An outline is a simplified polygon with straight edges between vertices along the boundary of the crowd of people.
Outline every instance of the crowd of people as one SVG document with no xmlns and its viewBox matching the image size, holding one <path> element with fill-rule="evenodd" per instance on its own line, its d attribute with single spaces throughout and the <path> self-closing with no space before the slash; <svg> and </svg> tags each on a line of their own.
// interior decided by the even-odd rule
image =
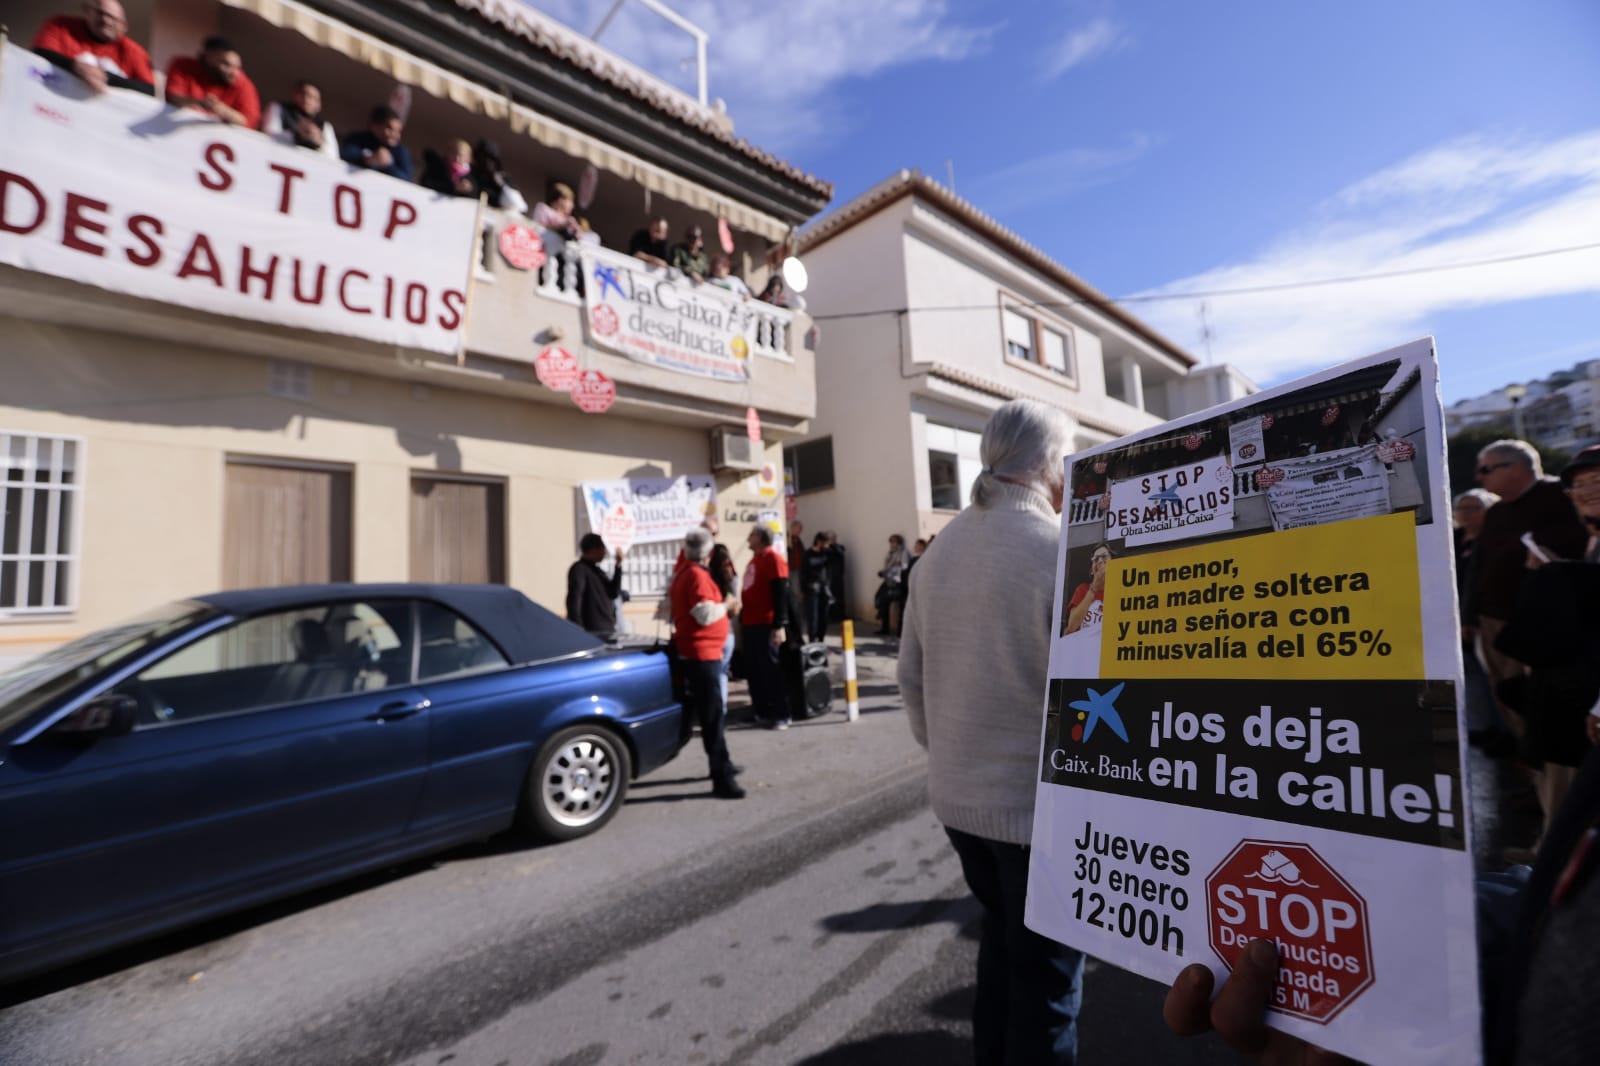
<svg viewBox="0 0 1600 1066">
<path fill-rule="evenodd" d="M 788 553 L 778 551 L 773 532 L 764 525 L 753 525 L 746 539 L 752 556 L 741 577 L 728 547 L 716 541 L 720 526 L 715 516 L 708 516 L 684 540 L 665 599 L 682 683 L 686 734 L 698 725 L 709 763 L 713 795 L 733 800 L 745 796 L 736 779 L 740 770 L 728 755 L 725 734 L 729 675 L 739 648 L 739 667 L 747 681 L 754 723 L 780 732 L 791 727 L 796 697 L 785 677 L 806 641 L 825 641 L 832 608 L 842 588 L 845 552 L 831 531 L 816 534 L 810 549 L 800 549 L 802 526 L 792 523 Z M 603 565 L 610 551 L 600 535 L 588 532 L 579 541 L 579 557 L 568 569 L 566 618 L 597 637 L 610 640 L 618 633 L 619 613 L 627 596 L 623 588 L 624 549 L 617 547 L 609 574 Z M 798 585 L 791 582 L 791 574 L 802 575 Z"/>
<path fill-rule="evenodd" d="M 429 147 L 422 152 L 420 172 L 404 141 L 405 116 L 388 102 L 371 107 L 365 127 L 339 135 L 324 114 L 322 89 L 309 79 L 295 82 L 286 98 L 262 104 L 257 87 L 246 71 L 241 50 L 225 36 L 207 37 L 196 55 L 173 58 L 164 75 L 162 94 L 168 104 L 235 126 L 257 130 L 277 141 L 422 186 L 446 196 L 483 198 L 488 206 L 522 216 L 530 215 L 527 198 L 512 184 L 495 141 L 453 139 L 442 152 Z M 79 79 L 97 95 L 115 87 L 157 96 L 157 81 L 147 50 L 128 35 L 127 17 L 120 0 L 85 0 L 81 16 L 53 16 L 35 35 L 33 51 Z M 708 252 L 701 226 L 689 225 L 680 243 L 669 242 L 669 220 L 656 216 L 629 241 L 628 254 L 696 285 L 705 284 L 789 309 L 804 306 L 798 294 L 790 292 L 776 272 L 758 298 L 735 272 L 729 254 Z M 547 253 L 559 257 L 569 241 L 600 246 L 602 238 L 579 212 L 571 184 L 554 179 L 530 216 L 542 230 Z"/>
</svg>

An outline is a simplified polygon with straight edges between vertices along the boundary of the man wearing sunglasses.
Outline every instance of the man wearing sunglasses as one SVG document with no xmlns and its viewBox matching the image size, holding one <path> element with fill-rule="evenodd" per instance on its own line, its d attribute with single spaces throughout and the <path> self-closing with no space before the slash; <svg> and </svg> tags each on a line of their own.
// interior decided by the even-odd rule
<svg viewBox="0 0 1600 1066">
<path fill-rule="evenodd" d="M 1587 533 L 1560 481 L 1544 474 L 1538 452 L 1526 441 L 1507 439 L 1488 444 L 1478 455 L 1477 481 L 1501 500 L 1489 509 L 1470 562 L 1462 606 L 1464 638 L 1476 636 L 1480 659 L 1495 689 L 1501 713 L 1519 739 L 1525 731 L 1522 717 L 1499 700 L 1501 682 L 1526 674 L 1525 664 L 1497 650 L 1496 641 L 1512 614 L 1526 572 L 1529 552 L 1520 539 L 1526 534 L 1551 558 L 1581 559 L 1587 540 Z M 1546 780 L 1536 782 L 1547 822 L 1559 797 L 1547 795 Z M 1514 861 L 1527 861 L 1520 848 Z"/>
</svg>

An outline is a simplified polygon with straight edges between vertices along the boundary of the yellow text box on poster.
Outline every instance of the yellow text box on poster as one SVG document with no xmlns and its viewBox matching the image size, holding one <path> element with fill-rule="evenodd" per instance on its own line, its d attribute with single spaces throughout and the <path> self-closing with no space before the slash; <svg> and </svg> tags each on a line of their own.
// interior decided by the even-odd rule
<svg viewBox="0 0 1600 1066">
<path fill-rule="evenodd" d="M 1106 578 L 1100 667 L 1101 677 L 1357 679 L 1414 679 L 1423 677 L 1423 641 L 1414 518 L 1408 511 L 1393 514 L 1259 535 L 1111 561 Z"/>
</svg>

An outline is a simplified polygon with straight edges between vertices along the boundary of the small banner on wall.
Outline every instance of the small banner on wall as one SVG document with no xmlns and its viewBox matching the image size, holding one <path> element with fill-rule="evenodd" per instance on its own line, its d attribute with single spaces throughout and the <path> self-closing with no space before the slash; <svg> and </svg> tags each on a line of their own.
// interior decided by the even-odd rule
<svg viewBox="0 0 1600 1066">
<path fill-rule="evenodd" d="M 755 315 L 737 297 L 710 285 L 697 285 L 662 268 L 651 268 L 638 259 L 587 245 L 582 250 L 586 318 L 592 344 L 665 369 L 727 381 L 748 381 L 750 345 L 755 329 Z"/>
<path fill-rule="evenodd" d="M 477 204 L 472 200 L 437 196 L 417 186 L 343 164 L 124 89 L 94 96 L 81 81 L 22 48 L 7 44 L 0 60 L 0 139 L 5 145 L 0 186 L 0 263 L 196 310 L 437 352 L 455 354 L 461 343 Z"/>
<path fill-rule="evenodd" d="M 716 514 L 717 498 L 714 478 L 708 475 L 683 475 L 675 478 L 645 478 L 582 482 L 581 487 L 591 529 L 599 534 L 612 546 L 680 540 L 709 516 Z"/>
</svg>

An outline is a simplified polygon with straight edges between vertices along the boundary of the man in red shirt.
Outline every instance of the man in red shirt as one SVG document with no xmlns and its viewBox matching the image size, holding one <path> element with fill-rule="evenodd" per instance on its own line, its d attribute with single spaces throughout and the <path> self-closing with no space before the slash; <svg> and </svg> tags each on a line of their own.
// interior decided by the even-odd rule
<svg viewBox="0 0 1600 1066">
<path fill-rule="evenodd" d="M 759 524 L 751 529 L 748 543 L 755 555 L 743 576 L 741 622 L 746 673 L 756 720 L 768 728 L 789 729 L 790 713 L 780 670 L 780 649 L 784 642 L 789 600 L 787 562 L 773 547 L 773 533 Z"/>
<path fill-rule="evenodd" d="M 83 17 L 57 16 L 48 20 L 35 37 L 32 47 L 36 53 L 75 75 L 99 95 L 109 88 L 127 88 L 150 95 L 154 93 L 154 77 L 148 54 L 143 47 L 126 36 L 127 22 L 125 11 L 118 0 L 88 0 L 83 6 Z"/>
<path fill-rule="evenodd" d="M 254 129 L 260 122 L 260 103 L 256 88 L 244 72 L 239 51 L 223 37 L 210 37 L 205 41 L 199 57 L 177 57 L 170 63 L 167 73 L 165 90 L 167 102 L 174 106 L 204 111 L 229 124 Z"/>
<path fill-rule="evenodd" d="M 685 563 L 677 572 L 669 589 L 675 648 L 687 681 L 688 712 L 698 719 L 709 764 L 713 796 L 729 799 L 743 798 L 746 792 L 738 785 L 725 740 L 726 707 L 721 694 L 722 650 L 730 626 L 722 594 L 705 565 L 714 544 L 710 532 L 697 528 L 685 536 Z"/>
</svg>

